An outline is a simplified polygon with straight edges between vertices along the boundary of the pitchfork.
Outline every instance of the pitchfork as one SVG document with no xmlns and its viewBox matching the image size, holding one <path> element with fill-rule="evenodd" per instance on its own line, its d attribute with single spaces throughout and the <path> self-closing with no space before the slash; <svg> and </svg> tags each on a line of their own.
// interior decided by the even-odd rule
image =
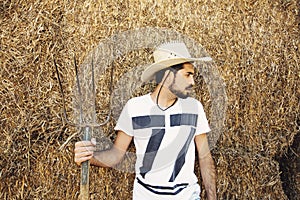
<svg viewBox="0 0 300 200">
<path fill-rule="evenodd" d="M 80 132 L 84 131 L 83 132 L 82 141 L 90 140 L 94 128 L 102 126 L 106 124 L 110 120 L 111 112 L 108 113 L 104 122 L 100 123 L 96 123 L 96 94 L 94 74 L 94 67 L 93 58 L 91 63 L 92 71 L 92 89 L 93 111 L 92 122 L 86 121 L 83 116 L 83 109 L 82 107 L 83 103 L 82 94 L 79 77 L 78 72 L 78 68 L 75 56 L 74 57 L 74 62 L 76 77 L 76 82 L 79 98 L 79 123 L 74 123 L 70 121 L 67 115 L 65 97 L 59 73 L 58 67 L 56 63 L 55 59 L 53 59 L 59 84 L 60 90 L 62 96 L 63 108 L 63 112 L 64 118 L 69 125 L 74 126 L 80 128 Z M 80 191 L 79 200 L 89 200 L 89 167 L 90 165 L 89 161 L 86 161 L 81 164 L 81 174 Z M 113 72 L 113 68 L 111 68 L 110 85 L 110 99 L 112 94 Z M 111 105 L 111 99 L 110 102 Z"/>
</svg>

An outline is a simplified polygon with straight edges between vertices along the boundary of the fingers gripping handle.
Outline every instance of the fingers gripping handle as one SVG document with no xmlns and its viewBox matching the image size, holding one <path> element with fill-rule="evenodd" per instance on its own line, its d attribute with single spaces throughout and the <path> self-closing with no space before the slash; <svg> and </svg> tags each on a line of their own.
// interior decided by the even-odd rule
<svg viewBox="0 0 300 200">
<path fill-rule="evenodd" d="M 89 200 L 89 165 L 90 165 L 89 161 L 86 161 L 81 164 L 81 175 L 80 192 L 80 200 Z M 84 127 L 84 132 L 82 140 L 84 141 L 92 139 L 91 138 L 91 127 Z"/>
</svg>

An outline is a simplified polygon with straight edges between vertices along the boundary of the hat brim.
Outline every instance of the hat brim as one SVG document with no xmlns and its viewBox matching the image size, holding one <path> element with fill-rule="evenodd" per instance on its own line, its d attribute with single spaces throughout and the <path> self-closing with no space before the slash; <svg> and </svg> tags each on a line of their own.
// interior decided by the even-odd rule
<svg viewBox="0 0 300 200">
<path fill-rule="evenodd" d="M 151 64 L 150 66 L 146 68 L 142 74 L 141 79 L 144 82 L 148 81 L 152 79 L 155 73 L 161 70 L 169 67 L 175 65 L 188 62 L 203 61 L 212 61 L 212 58 L 210 57 L 204 57 L 200 58 L 174 58 L 166 60 L 163 60 L 159 62 Z"/>
</svg>

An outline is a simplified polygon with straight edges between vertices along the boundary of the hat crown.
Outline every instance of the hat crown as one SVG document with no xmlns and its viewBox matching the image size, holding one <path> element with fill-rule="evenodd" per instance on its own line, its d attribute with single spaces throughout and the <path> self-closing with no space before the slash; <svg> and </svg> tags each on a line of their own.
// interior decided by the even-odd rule
<svg viewBox="0 0 300 200">
<path fill-rule="evenodd" d="M 185 44 L 181 42 L 173 42 L 169 43 L 166 43 L 160 46 L 153 52 L 154 60 L 155 62 L 159 62 L 165 60 L 167 60 L 175 58 L 191 58 L 191 56 Z"/>
<path fill-rule="evenodd" d="M 151 79 L 152 77 L 153 79 L 154 74 L 163 69 L 171 66 L 179 64 L 188 62 L 201 61 L 212 61 L 212 58 L 210 57 L 192 58 L 186 46 L 183 42 L 179 42 L 175 41 L 173 42 L 165 43 L 158 47 L 157 48 L 153 53 L 153 55 L 155 63 L 152 64 L 145 69 L 141 77 L 142 81 L 146 81 Z"/>
</svg>

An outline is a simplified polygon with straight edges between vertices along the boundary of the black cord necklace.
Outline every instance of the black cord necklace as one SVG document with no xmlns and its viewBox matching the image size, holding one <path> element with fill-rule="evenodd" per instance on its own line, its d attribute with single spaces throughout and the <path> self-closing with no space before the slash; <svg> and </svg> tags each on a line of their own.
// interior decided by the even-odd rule
<svg viewBox="0 0 300 200">
<path fill-rule="evenodd" d="M 176 98 L 172 104 L 166 108 L 164 109 L 160 107 L 158 101 L 160 93 L 165 82 L 171 71 L 169 71 L 166 77 L 163 81 L 156 97 L 156 104 L 159 109 L 163 111 L 165 111 L 171 107 L 177 102 L 178 98 Z"/>
</svg>

